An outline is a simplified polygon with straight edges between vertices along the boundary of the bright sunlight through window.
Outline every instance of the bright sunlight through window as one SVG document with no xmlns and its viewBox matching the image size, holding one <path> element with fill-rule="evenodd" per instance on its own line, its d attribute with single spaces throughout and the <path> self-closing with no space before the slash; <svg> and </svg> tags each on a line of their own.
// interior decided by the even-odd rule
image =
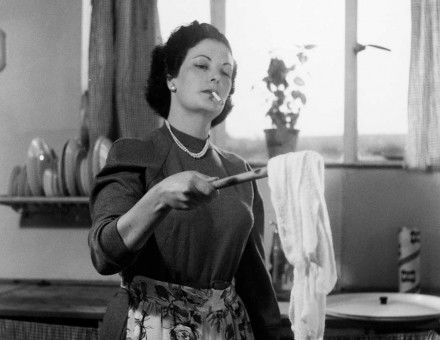
<svg viewBox="0 0 440 340">
<path fill-rule="evenodd" d="M 344 123 L 344 96 L 345 0 L 226 0 L 226 34 L 231 44 L 238 67 L 236 83 L 236 92 L 233 97 L 234 108 L 226 122 L 226 147 L 251 161 L 263 161 L 267 159 L 264 136 L 264 129 L 272 127 L 267 114 L 270 95 L 262 79 L 266 76 L 271 57 L 282 57 L 288 67 L 297 54 L 297 46 L 313 44 L 315 48 L 309 51 L 307 64 L 303 71 L 307 81 L 303 90 L 307 98 L 307 104 L 302 108 L 296 127 L 300 131 L 298 149 L 313 149 L 324 155 L 327 161 L 340 161 L 342 154 L 342 142 Z M 358 110 L 359 152 L 361 160 L 376 158 L 391 159 L 402 154 L 407 126 L 406 118 L 410 46 L 410 0 L 358 0 L 358 42 L 365 45 L 372 44 L 387 47 L 391 52 L 369 47 L 358 53 Z M 210 22 L 210 0 L 158 0 L 159 16 L 162 37 L 165 42 L 174 27 L 194 21 Z"/>
<path fill-rule="evenodd" d="M 316 138 L 309 138 L 313 136 L 326 137 L 332 139 L 335 157 L 341 153 L 341 137 L 343 133 L 344 93 L 344 1 L 317 0 L 313 1 L 299 0 L 249 0 L 247 1 L 227 1 L 226 18 L 226 33 L 231 42 L 233 52 L 238 64 L 238 70 L 234 109 L 226 123 L 226 131 L 231 138 L 228 142 L 229 147 L 248 158 L 255 160 L 265 160 L 264 129 L 272 127 L 270 121 L 266 116 L 269 94 L 262 80 L 266 75 L 271 56 L 281 56 L 288 66 L 296 55 L 296 45 L 315 44 L 315 48 L 309 52 L 306 71 L 307 81 L 304 91 L 308 101 L 302 110 L 296 127 L 300 130 L 299 148 L 316 148 Z M 330 144 L 325 142 L 326 148 Z"/>
</svg>

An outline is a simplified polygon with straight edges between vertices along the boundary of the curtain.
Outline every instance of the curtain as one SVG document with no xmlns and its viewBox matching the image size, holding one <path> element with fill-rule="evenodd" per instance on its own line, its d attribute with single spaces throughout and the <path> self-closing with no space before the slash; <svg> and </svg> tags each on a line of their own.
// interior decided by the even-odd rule
<svg viewBox="0 0 440 340">
<path fill-rule="evenodd" d="M 438 168 L 440 164 L 440 0 L 411 0 L 412 18 L 412 31 L 408 102 L 408 127 L 406 157 L 406 163 L 409 168 L 424 170 L 431 168 Z"/>
<path fill-rule="evenodd" d="M 151 52 L 154 46 L 161 42 L 158 18 L 157 0 L 92 0 L 92 13 L 90 34 L 89 55 L 88 108 L 89 138 L 91 146 L 99 136 L 105 136 L 112 140 L 123 137 L 132 137 L 145 139 L 153 129 L 159 126 L 160 119 L 154 113 L 145 100 L 145 89 L 148 78 Z"/>
</svg>

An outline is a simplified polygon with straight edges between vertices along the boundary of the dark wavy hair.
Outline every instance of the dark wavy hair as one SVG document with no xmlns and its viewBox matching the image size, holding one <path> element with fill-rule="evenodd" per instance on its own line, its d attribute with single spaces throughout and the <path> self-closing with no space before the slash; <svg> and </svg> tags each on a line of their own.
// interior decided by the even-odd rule
<svg viewBox="0 0 440 340">
<path fill-rule="evenodd" d="M 171 34 L 165 45 L 157 45 L 152 52 L 152 59 L 150 68 L 150 72 L 146 89 L 146 99 L 150 106 L 161 116 L 166 119 L 168 116 L 170 107 L 171 95 L 167 85 L 167 76 L 176 77 L 185 58 L 189 49 L 195 46 L 203 40 L 208 39 L 216 40 L 222 43 L 232 52 L 230 45 L 226 37 L 210 24 L 194 21 L 186 26 L 180 26 Z M 231 100 L 231 96 L 234 92 L 237 67 L 235 60 L 232 75 L 232 85 L 230 93 L 226 101 L 222 112 L 211 123 L 212 128 L 224 120 L 230 112 L 233 106 Z"/>
</svg>

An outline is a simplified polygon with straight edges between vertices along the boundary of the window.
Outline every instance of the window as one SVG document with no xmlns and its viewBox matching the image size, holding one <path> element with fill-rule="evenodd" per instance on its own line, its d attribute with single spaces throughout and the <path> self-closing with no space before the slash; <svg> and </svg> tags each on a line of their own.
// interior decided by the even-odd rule
<svg viewBox="0 0 440 340">
<path fill-rule="evenodd" d="M 314 149 L 326 155 L 327 160 L 338 160 L 342 155 L 342 145 L 344 101 L 344 1 L 317 0 L 312 2 L 305 0 L 251 0 L 247 1 L 226 1 L 226 33 L 231 43 L 238 66 L 236 92 L 233 97 L 235 106 L 226 122 L 226 132 L 229 137 L 225 146 L 252 161 L 263 161 L 267 159 L 263 129 L 272 127 L 270 121 L 265 114 L 268 108 L 267 101 L 268 93 L 262 81 L 266 74 L 271 55 L 280 56 L 287 62 L 296 56 L 296 45 L 313 44 L 317 46 L 309 53 L 308 68 L 309 75 L 306 86 L 307 103 L 301 113 L 297 124 L 300 134 L 298 149 Z"/>
<path fill-rule="evenodd" d="M 410 60 L 411 18 L 410 0 L 392 0 L 385 1 L 375 0 L 358 0 L 358 41 L 363 44 L 373 44 L 390 48 L 391 52 L 375 48 L 368 47 L 358 54 L 358 80 L 357 85 L 358 91 L 358 129 L 359 133 L 358 154 L 360 160 L 380 160 L 384 158 L 390 160 L 402 158 L 407 128 L 407 98 Z"/>
<path fill-rule="evenodd" d="M 407 124 L 406 118 L 410 47 L 410 0 L 330 0 L 237 0 L 158 0 L 162 39 L 167 39 L 172 29 L 195 19 L 208 23 L 212 18 L 224 18 L 226 34 L 231 43 L 238 70 L 235 93 L 233 99 L 235 105 L 223 128 L 226 133 L 220 133 L 221 145 L 241 155 L 252 162 L 267 161 L 264 133 L 264 129 L 270 127 L 270 122 L 265 114 L 268 107 L 267 96 L 262 79 L 265 77 L 271 56 L 281 56 L 287 61 L 295 55 L 295 45 L 313 44 L 317 46 L 310 52 L 307 64 L 308 76 L 306 85 L 307 103 L 301 112 L 297 125 L 300 130 L 298 149 L 311 149 L 320 152 L 328 162 L 385 161 L 402 157 Z M 391 52 L 369 46 L 357 53 L 352 52 L 357 42 L 365 45 L 372 44 L 390 48 Z M 216 6 L 224 1 L 226 6 Z"/>
</svg>

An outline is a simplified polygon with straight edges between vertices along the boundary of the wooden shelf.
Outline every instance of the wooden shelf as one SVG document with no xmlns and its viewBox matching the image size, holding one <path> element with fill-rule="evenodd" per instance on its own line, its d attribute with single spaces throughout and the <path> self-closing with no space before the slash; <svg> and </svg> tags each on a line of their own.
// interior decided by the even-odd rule
<svg viewBox="0 0 440 340">
<path fill-rule="evenodd" d="M 8 206 L 21 214 L 20 226 L 27 227 L 35 226 L 44 227 L 50 227 L 63 226 L 72 227 L 85 226 L 90 227 L 91 223 L 89 209 L 88 210 L 89 197 L 38 197 L 32 196 L 26 197 L 0 195 L 0 204 Z"/>
<path fill-rule="evenodd" d="M 43 197 L 30 196 L 28 197 L 0 195 L 0 204 L 12 206 L 32 204 L 45 205 L 45 204 L 54 205 L 64 205 L 89 204 L 89 197 L 47 197 L 41 196 Z"/>
</svg>

